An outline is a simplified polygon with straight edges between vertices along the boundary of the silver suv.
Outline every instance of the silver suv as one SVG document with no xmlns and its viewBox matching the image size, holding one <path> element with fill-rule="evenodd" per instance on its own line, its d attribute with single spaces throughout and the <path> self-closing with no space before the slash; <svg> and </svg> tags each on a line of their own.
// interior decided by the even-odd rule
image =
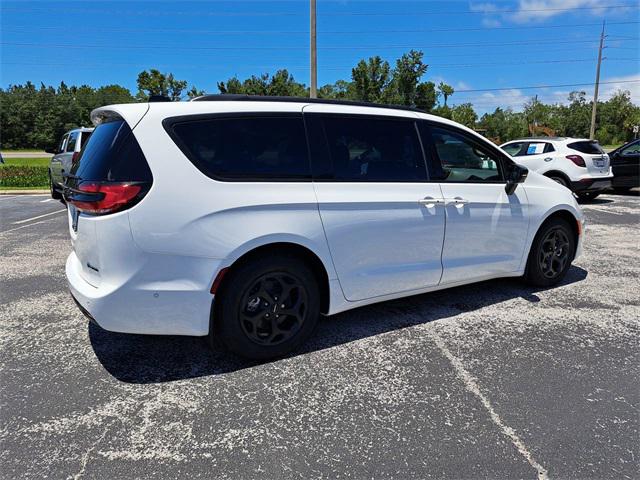
<svg viewBox="0 0 640 480">
<path fill-rule="evenodd" d="M 62 199 L 61 191 L 64 181 L 64 174 L 70 172 L 72 165 L 77 159 L 82 148 L 93 132 L 94 128 L 89 128 L 81 127 L 69 131 L 64 134 L 58 146 L 55 150 L 47 150 L 47 153 L 54 154 L 49 163 L 49 182 L 52 199 Z"/>
</svg>

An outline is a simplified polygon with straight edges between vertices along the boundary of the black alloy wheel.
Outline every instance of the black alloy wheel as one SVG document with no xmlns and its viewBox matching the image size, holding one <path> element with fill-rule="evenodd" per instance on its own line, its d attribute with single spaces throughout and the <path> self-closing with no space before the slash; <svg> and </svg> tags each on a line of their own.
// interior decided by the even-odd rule
<svg viewBox="0 0 640 480">
<path fill-rule="evenodd" d="M 242 308 L 239 313 L 239 321 L 246 336 L 259 345 L 276 345 L 285 342 L 297 334 L 303 326 L 308 305 L 308 293 L 301 281 L 288 273 L 282 272 L 275 272 L 264 275 L 257 279 L 251 287 L 245 290 L 241 302 Z"/>
<path fill-rule="evenodd" d="M 565 276 L 570 267 L 575 255 L 577 245 L 574 231 L 568 221 L 563 218 L 555 217 L 547 220 L 539 229 L 532 244 L 528 259 L 524 278 L 529 284 L 540 287 L 548 287 L 558 284 Z"/>
<path fill-rule="evenodd" d="M 315 329 L 320 312 L 320 290 L 318 277 L 304 257 L 278 252 L 254 257 L 232 267 L 225 277 L 214 298 L 213 313 L 209 336 L 210 345 L 214 346 L 219 342 L 231 352 L 248 359 L 261 360 L 281 357 L 299 348 Z"/>
<path fill-rule="evenodd" d="M 562 273 L 570 259 L 569 255 L 570 251 L 570 243 L 566 232 L 562 228 L 558 227 L 549 231 L 543 239 L 541 248 L 539 249 L 538 260 L 540 269 L 543 275 L 549 279 L 554 279 Z"/>
</svg>

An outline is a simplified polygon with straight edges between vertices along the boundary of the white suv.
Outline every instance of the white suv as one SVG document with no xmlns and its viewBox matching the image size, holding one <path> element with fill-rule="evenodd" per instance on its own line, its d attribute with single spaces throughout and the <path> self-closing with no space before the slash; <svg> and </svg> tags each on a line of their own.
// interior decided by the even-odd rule
<svg viewBox="0 0 640 480">
<path fill-rule="evenodd" d="M 68 179 L 65 190 L 73 249 L 67 260 L 66 272 L 73 297 L 84 312 L 106 330 L 144 334 L 208 335 L 239 355 L 254 358 L 278 357 L 298 347 L 313 331 L 320 313 L 328 315 L 368 304 L 498 277 L 525 277 L 534 285 L 549 286 L 561 281 L 582 246 L 583 216 L 571 192 L 547 178 L 515 164 L 507 154 L 468 128 L 447 120 L 407 109 L 349 103 L 273 97 L 207 96 L 188 102 L 112 105 L 95 110 L 91 116 L 97 127 Z"/>
<path fill-rule="evenodd" d="M 514 140 L 500 146 L 521 164 L 532 170 L 544 175 L 550 178 L 573 191 L 580 199 L 591 200 L 611 186 L 612 173 L 609 158 L 596 140 L 572 138 L 531 138 Z"/>
</svg>

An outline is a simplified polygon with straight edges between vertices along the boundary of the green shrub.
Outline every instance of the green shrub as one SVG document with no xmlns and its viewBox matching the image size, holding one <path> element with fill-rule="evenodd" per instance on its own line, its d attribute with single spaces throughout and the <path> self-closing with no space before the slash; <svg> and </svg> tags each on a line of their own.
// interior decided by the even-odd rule
<svg viewBox="0 0 640 480">
<path fill-rule="evenodd" d="M 0 187 L 42 187 L 48 185 L 48 166 L 27 166 L 5 165 L 0 165 Z"/>
</svg>

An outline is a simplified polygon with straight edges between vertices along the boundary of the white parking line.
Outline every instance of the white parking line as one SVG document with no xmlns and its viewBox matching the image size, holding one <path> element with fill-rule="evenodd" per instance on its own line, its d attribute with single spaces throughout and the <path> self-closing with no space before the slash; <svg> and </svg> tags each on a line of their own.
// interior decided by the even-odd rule
<svg viewBox="0 0 640 480">
<path fill-rule="evenodd" d="M 0 231 L 0 235 L 14 231 L 24 228 L 25 228 L 40 224 L 45 223 L 50 220 L 52 220 L 52 217 L 48 219 L 44 220 L 25 225 L 11 229 L 3 231 Z"/>
<path fill-rule="evenodd" d="M 453 355 L 436 332 L 432 331 L 430 335 L 443 355 L 449 360 L 459 378 L 461 379 L 468 391 L 478 397 L 482 404 L 488 412 L 491 419 L 502 432 L 506 436 L 510 439 L 513 444 L 518 451 L 537 472 L 537 476 L 538 480 L 548 480 L 549 476 L 548 471 L 536 460 L 513 428 L 505 423 L 495 410 L 487 397 L 482 393 L 476 379 L 467 371 L 459 358 Z"/>
<path fill-rule="evenodd" d="M 40 203 L 47 203 L 55 200 L 52 198 L 47 198 L 49 199 L 41 200 Z"/>
<path fill-rule="evenodd" d="M 63 210 L 59 210 L 45 214 L 30 218 L 14 222 L 12 223 L 16 225 L 25 223 L 34 220 L 48 216 L 63 212 L 66 212 L 66 209 L 61 209 Z"/>
</svg>

